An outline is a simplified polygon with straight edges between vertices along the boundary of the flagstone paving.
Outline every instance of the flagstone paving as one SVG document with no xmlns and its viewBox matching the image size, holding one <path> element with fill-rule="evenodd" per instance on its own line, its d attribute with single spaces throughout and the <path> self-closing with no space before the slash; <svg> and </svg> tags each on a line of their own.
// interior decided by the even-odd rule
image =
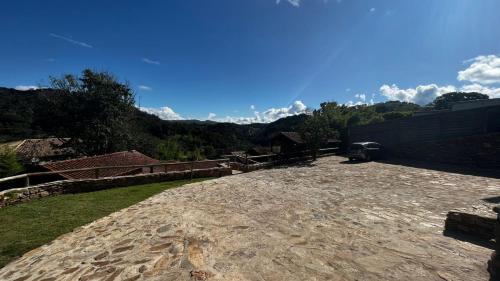
<svg viewBox="0 0 500 281">
<path fill-rule="evenodd" d="M 500 195 L 500 180 L 494 179 L 378 163 L 343 164 L 341 157 L 326 157 L 312 164 L 264 170 L 197 183 L 165 191 L 140 203 L 112 214 L 60 237 L 51 243 L 30 252 L 0 270 L 0 280 L 252 280 L 488 280 L 486 264 L 492 250 L 442 235 L 445 216 L 449 210 L 465 209 L 489 215 L 492 205 L 480 199 Z"/>
</svg>

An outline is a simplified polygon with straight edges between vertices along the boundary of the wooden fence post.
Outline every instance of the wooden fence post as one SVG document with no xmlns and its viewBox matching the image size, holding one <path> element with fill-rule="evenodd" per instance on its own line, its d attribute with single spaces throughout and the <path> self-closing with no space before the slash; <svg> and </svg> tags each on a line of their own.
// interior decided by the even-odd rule
<svg viewBox="0 0 500 281">
<path fill-rule="evenodd" d="M 193 178 L 193 171 L 194 161 L 191 162 L 190 171 L 190 177 L 192 181 Z"/>
<path fill-rule="evenodd" d="M 150 173 L 153 173 L 154 171 L 154 166 L 150 166 Z"/>
<path fill-rule="evenodd" d="M 30 184 L 29 175 L 26 175 L 25 180 L 25 187 L 29 187 Z"/>
<path fill-rule="evenodd" d="M 97 168 L 94 170 L 95 174 L 95 178 L 98 179 L 99 178 L 100 170 L 101 169 Z"/>
<path fill-rule="evenodd" d="M 165 173 L 168 173 L 168 166 L 166 163 L 164 166 Z"/>
</svg>

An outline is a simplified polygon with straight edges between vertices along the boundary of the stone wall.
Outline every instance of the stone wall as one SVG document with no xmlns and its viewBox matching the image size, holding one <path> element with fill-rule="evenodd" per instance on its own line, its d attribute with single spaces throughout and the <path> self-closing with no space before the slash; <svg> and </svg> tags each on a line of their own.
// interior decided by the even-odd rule
<svg viewBox="0 0 500 281">
<path fill-rule="evenodd" d="M 349 127 L 348 132 L 349 142 L 374 141 L 382 144 L 390 156 L 401 158 L 410 158 L 427 161 L 476 166 L 487 168 L 500 168 L 500 129 L 500 105 L 490 107 L 447 112 L 397 119 L 368 125 Z"/>
<path fill-rule="evenodd" d="M 47 183 L 24 188 L 13 189 L 0 192 L 0 208 L 29 201 L 33 199 L 63 194 L 89 192 L 119 187 L 146 184 L 183 179 L 209 177 L 219 177 L 233 174 L 230 168 L 211 168 L 209 169 L 195 169 L 191 175 L 191 171 L 180 171 L 165 173 L 157 173 L 105 178 L 95 179 L 71 180 L 64 180 Z"/>
<path fill-rule="evenodd" d="M 359 126 L 349 127 L 348 132 L 350 142 L 368 141 L 375 141 L 380 143 L 389 148 L 402 144 L 411 143 L 418 143 L 430 141 L 444 140 L 469 136 L 496 133 L 500 133 L 500 105 L 491 107 L 439 113 L 427 115 L 396 119 L 378 123 Z"/>
<path fill-rule="evenodd" d="M 500 168 L 500 133 L 487 134 L 464 137 L 433 141 L 428 141 L 417 143 L 409 143 L 395 147 L 389 152 L 399 157 L 410 158 L 428 161 L 455 164 L 460 164 L 488 168 Z"/>
</svg>

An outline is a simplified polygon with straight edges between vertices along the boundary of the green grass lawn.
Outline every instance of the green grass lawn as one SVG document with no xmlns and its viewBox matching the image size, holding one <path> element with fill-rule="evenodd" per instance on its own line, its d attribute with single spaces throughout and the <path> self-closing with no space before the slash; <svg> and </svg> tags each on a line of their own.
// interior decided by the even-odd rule
<svg viewBox="0 0 500 281">
<path fill-rule="evenodd" d="M 70 194 L 44 198 L 17 205 L 7 207 L 0 209 L 0 268 L 16 258 L 33 249 L 49 242 L 61 235 L 71 231 L 75 228 L 84 225 L 118 210 L 130 206 L 164 190 L 181 186 L 187 183 L 201 181 L 207 179 L 196 179 L 192 180 L 183 180 L 111 189 L 87 193 Z"/>
</svg>

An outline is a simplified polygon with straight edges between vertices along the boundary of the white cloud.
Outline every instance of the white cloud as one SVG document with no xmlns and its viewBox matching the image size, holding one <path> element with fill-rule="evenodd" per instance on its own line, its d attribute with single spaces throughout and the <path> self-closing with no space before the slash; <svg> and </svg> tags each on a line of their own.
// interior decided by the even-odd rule
<svg viewBox="0 0 500 281">
<path fill-rule="evenodd" d="M 179 114 L 173 111 L 170 107 L 166 106 L 158 108 L 139 107 L 140 110 L 148 113 L 153 114 L 164 120 L 183 120 L 184 118 Z"/>
<path fill-rule="evenodd" d="M 296 7 L 299 7 L 300 5 L 301 0 L 284 0 L 287 2 L 292 5 Z M 280 4 L 281 0 L 276 0 L 276 4 Z"/>
<path fill-rule="evenodd" d="M 495 55 L 482 55 L 464 62 L 470 64 L 466 69 L 458 72 L 457 79 L 460 81 L 466 81 L 472 83 L 456 87 L 451 85 L 445 86 L 439 86 L 435 84 L 421 85 L 415 88 L 401 89 L 395 84 L 390 86 L 386 84 L 380 87 L 380 94 L 391 100 L 396 100 L 415 103 L 421 105 L 425 105 L 431 102 L 437 97 L 446 93 L 459 91 L 464 92 L 476 92 L 488 95 L 491 98 L 500 98 L 500 88 L 491 86 L 490 84 L 500 84 L 500 58 Z"/>
<path fill-rule="evenodd" d="M 308 110 L 305 104 L 301 101 L 295 101 L 293 104 L 287 107 L 277 108 L 270 108 L 264 112 L 254 111 L 252 116 L 231 116 L 219 117 L 214 113 L 209 113 L 206 120 L 221 122 L 227 122 L 240 124 L 261 123 L 269 123 L 285 117 L 302 114 L 307 114 Z M 186 119 L 167 106 L 159 108 L 139 107 L 139 109 L 145 112 L 156 115 L 162 119 L 167 120 L 182 120 Z"/>
<path fill-rule="evenodd" d="M 500 98 L 500 88 L 492 88 L 485 86 L 477 84 L 471 84 L 469 85 L 465 85 L 460 88 L 460 91 L 465 92 L 476 92 L 488 95 L 491 98 Z"/>
<path fill-rule="evenodd" d="M 372 96 L 372 97 L 368 103 L 366 94 L 356 94 L 354 97 L 358 100 L 356 101 L 349 100 L 349 101 L 343 105 L 351 107 L 352 106 L 374 104 L 374 99 L 373 101 L 374 95 L 373 93 Z"/>
<path fill-rule="evenodd" d="M 349 107 L 361 105 L 367 104 L 366 103 L 359 101 L 355 102 L 351 100 L 344 104 L 344 105 Z"/>
<path fill-rule="evenodd" d="M 363 102 L 367 101 L 366 100 L 366 95 L 364 94 L 357 94 L 354 96 Z"/>
<path fill-rule="evenodd" d="M 250 110 L 255 110 L 255 106 L 253 105 L 251 105 L 250 108 Z"/>
<path fill-rule="evenodd" d="M 421 105 L 425 105 L 433 101 L 437 97 L 443 94 L 456 91 L 455 87 L 450 85 L 443 87 L 437 86 L 436 84 L 422 85 L 417 86 L 416 88 L 401 89 L 396 85 L 394 84 L 390 86 L 386 85 L 381 86 L 380 91 L 381 95 L 385 96 L 390 100 L 396 100 L 415 103 Z"/>
<path fill-rule="evenodd" d="M 214 120 L 213 121 L 229 123 L 243 124 L 260 123 L 262 122 L 256 117 L 239 117 L 231 116 L 227 116 L 223 118 L 218 118 Z"/>
<path fill-rule="evenodd" d="M 475 83 L 484 84 L 489 84 L 500 83 L 500 58 L 495 55 L 490 55 L 486 56 L 479 56 L 471 60 L 465 61 L 473 63 L 466 69 L 458 72 L 457 80 L 462 81 L 467 81 Z"/>
<path fill-rule="evenodd" d="M 254 116 L 247 117 L 241 116 L 227 116 L 220 118 L 212 118 L 211 120 L 222 122 L 227 122 L 240 124 L 261 123 L 267 123 L 275 121 L 281 118 L 296 115 L 309 113 L 305 104 L 301 101 L 295 101 L 293 104 L 287 107 L 279 108 L 270 108 L 263 112 L 255 111 L 253 112 Z"/>
<path fill-rule="evenodd" d="M 92 48 L 93 48 L 93 46 L 87 43 L 80 41 L 75 40 L 64 36 L 52 33 L 48 34 L 52 37 L 63 40 L 70 43 L 81 46 L 81 47 Z"/>
<path fill-rule="evenodd" d="M 288 107 L 278 108 L 271 108 L 260 114 L 262 120 L 267 123 L 268 122 L 272 122 L 278 119 L 294 115 L 302 114 L 307 112 L 307 108 L 303 102 L 301 101 L 295 101 L 292 105 Z"/>
<path fill-rule="evenodd" d="M 139 85 L 138 88 L 139 90 L 146 91 L 151 91 L 152 89 L 151 87 L 144 85 Z"/>
<path fill-rule="evenodd" d="M 376 9 L 373 7 L 368 11 L 373 12 L 375 12 Z"/>
<path fill-rule="evenodd" d="M 14 88 L 17 90 L 23 91 L 34 90 L 39 89 L 39 87 L 38 86 L 28 85 L 30 86 L 24 85 L 19 85 Z"/>
<path fill-rule="evenodd" d="M 142 58 L 141 61 L 148 64 L 160 65 L 160 62 L 158 61 L 153 60 L 146 58 Z"/>
</svg>

